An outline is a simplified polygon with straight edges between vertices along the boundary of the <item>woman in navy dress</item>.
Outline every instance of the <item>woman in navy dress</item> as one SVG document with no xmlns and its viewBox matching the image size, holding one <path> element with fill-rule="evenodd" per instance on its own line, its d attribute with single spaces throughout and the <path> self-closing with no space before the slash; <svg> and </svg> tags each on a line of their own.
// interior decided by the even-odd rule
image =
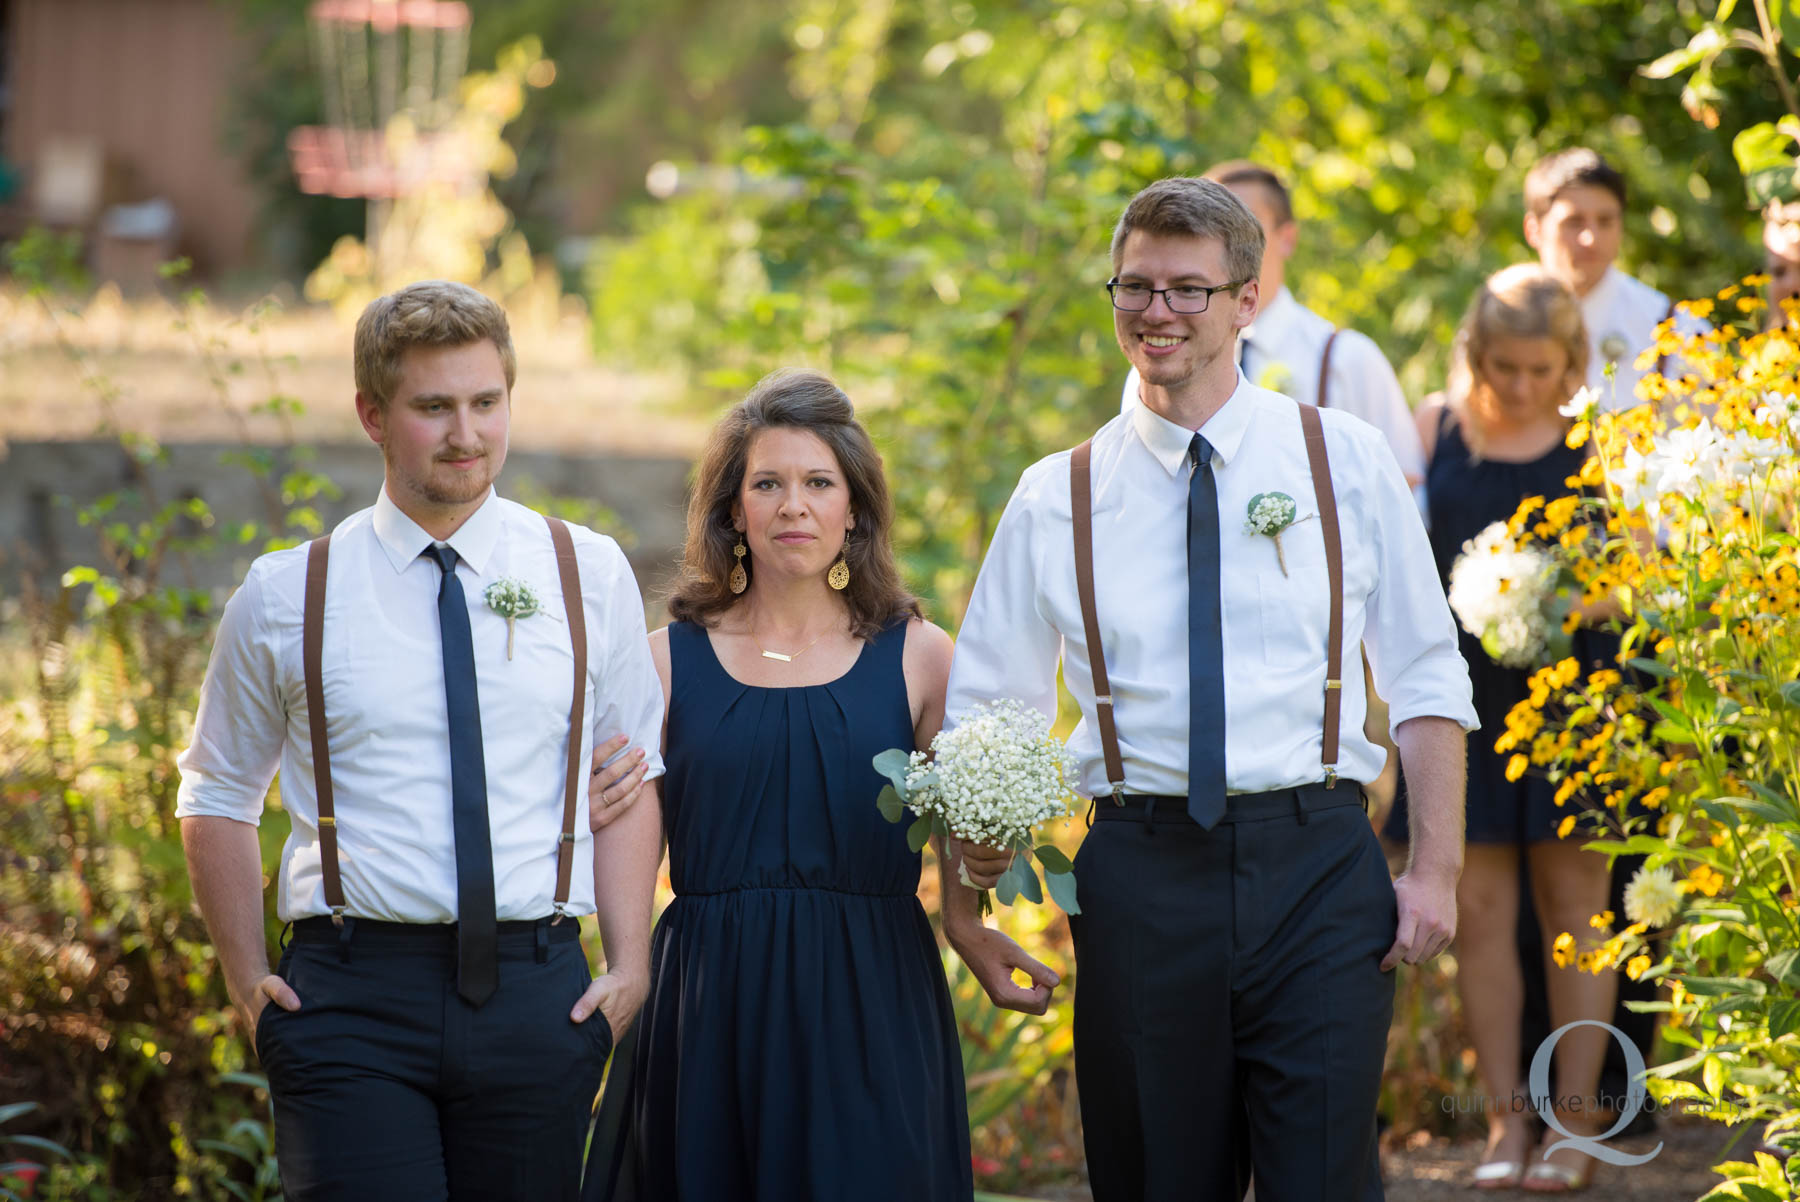
<svg viewBox="0 0 1800 1202">
<path fill-rule="evenodd" d="M 1532 1151 L 1529 1115 L 1512 1104 L 1529 1093 L 1520 1071 L 1524 976 L 1515 939 L 1522 877 L 1528 880 L 1548 949 L 1559 932 L 1570 931 L 1584 946 L 1594 940 L 1589 918 L 1607 908 L 1610 879 L 1605 857 L 1582 850 L 1582 837 L 1558 838 L 1558 824 L 1580 810 L 1580 796 L 1558 807 L 1553 783 L 1533 773 L 1509 782 L 1505 755 L 1493 750 L 1511 707 L 1528 696 L 1528 670 L 1501 667 L 1486 654 L 1475 635 L 1462 631 L 1461 650 L 1469 666 L 1480 727 L 1468 740 L 1467 845 L 1458 895 L 1458 988 L 1488 1106 L 1488 1144 L 1472 1183 L 1479 1188 L 1524 1187 L 1537 1192 L 1562 1192 L 1585 1186 L 1593 1164 L 1583 1153 L 1564 1149 L 1547 1161 Z M 1432 547 L 1445 586 L 1464 543 L 1492 522 L 1508 519 L 1526 496 L 1566 497 L 1587 453 L 1565 445 L 1570 421 L 1558 412 L 1585 379 L 1587 343 L 1578 302 L 1565 288 L 1533 264 L 1497 272 L 1478 292 L 1457 335 L 1449 389 L 1421 404 L 1417 417 L 1429 457 L 1426 484 Z M 1612 1017 L 1616 977 L 1548 966 L 1545 970 L 1552 1027 L 1578 1020 Z M 1569 1032 L 1556 1045 L 1552 1088 L 1557 1099 L 1593 1099 L 1610 1035 L 1592 1027 Z M 1585 1134 L 1600 1131 L 1592 1106 L 1556 1115 L 1568 1130 Z M 1406 814 L 1398 805 L 1383 834 L 1404 841 Z M 1595 638 L 1582 631 L 1578 645 Z"/>
<path fill-rule="evenodd" d="M 916 894 L 922 861 L 874 804 L 884 782 L 870 762 L 883 749 L 926 747 L 940 726 L 952 643 L 902 587 L 888 540 L 892 511 L 879 459 L 843 393 L 824 376 L 791 370 L 767 378 L 715 429 L 691 499 L 683 570 L 669 604 L 673 622 L 651 638 L 666 697 L 664 812 L 675 895 L 654 933 L 650 994 L 606 1084 L 583 1193 L 588 1202 L 799 1202 L 965 1200 L 972 1196 L 969 1131 L 959 1045 L 936 941 Z M 1006 858 L 965 848 L 972 878 L 990 882 L 1005 868 Z M 1008 942 L 1015 962 L 1049 985 L 1056 978 Z M 596 778 L 596 788 L 625 775 L 622 767 Z"/>
</svg>

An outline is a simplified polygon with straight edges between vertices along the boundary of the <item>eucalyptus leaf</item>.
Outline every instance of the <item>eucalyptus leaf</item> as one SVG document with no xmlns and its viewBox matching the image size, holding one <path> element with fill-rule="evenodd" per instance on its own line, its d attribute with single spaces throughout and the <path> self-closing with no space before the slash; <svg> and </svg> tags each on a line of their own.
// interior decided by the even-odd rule
<svg viewBox="0 0 1800 1202">
<path fill-rule="evenodd" d="M 1059 872 L 1047 868 L 1044 877 L 1044 883 L 1052 899 L 1067 915 L 1079 915 L 1081 911 L 1077 899 L 1077 882 L 1073 872 Z"/>
<path fill-rule="evenodd" d="M 893 748 L 884 751 L 874 757 L 872 763 L 876 771 L 888 779 L 897 790 L 904 792 L 906 785 L 906 777 L 910 764 L 910 754 L 903 749 Z"/>
<path fill-rule="evenodd" d="M 1061 850 L 1053 845 L 1046 844 L 1038 846 L 1035 850 L 1035 856 L 1044 867 L 1047 874 L 1067 874 L 1073 871 L 1072 862 Z"/>
<path fill-rule="evenodd" d="M 915 853 L 920 852 L 930 839 L 932 832 L 932 817 L 928 815 L 920 815 L 907 830 L 907 842 L 910 850 Z"/>
<path fill-rule="evenodd" d="M 1019 895 L 1036 904 L 1042 904 L 1044 895 L 1036 869 L 1029 857 L 1022 856 L 1015 858 L 1012 870 L 1019 873 Z"/>
<path fill-rule="evenodd" d="M 900 823 L 906 812 L 904 803 L 894 786 L 890 784 L 884 786 L 877 800 L 877 807 L 882 816 L 890 823 Z"/>
<path fill-rule="evenodd" d="M 1000 904 L 1007 906 L 1013 905 L 1020 893 L 1021 883 L 1015 874 L 1019 862 L 1015 861 L 1000 877 L 996 883 L 993 892 Z"/>
</svg>

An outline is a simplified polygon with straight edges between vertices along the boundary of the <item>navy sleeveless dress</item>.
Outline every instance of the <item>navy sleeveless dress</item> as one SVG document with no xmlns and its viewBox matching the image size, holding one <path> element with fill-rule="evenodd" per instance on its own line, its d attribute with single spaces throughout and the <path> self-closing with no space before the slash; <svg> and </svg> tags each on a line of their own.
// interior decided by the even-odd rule
<svg viewBox="0 0 1800 1202">
<path fill-rule="evenodd" d="M 972 1197 L 969 1133 L 959 1044 L 937 944 L 916 893 L 922 858 L 907 848 L 904 825 L 885 822 L 874 804 L 884 782 L 870 764 L 879 751 L 914 745 L 903 667 L 904 618 L 867 643 L 849 672 L 828 684 L 790 688 L 749 687 L 726 674 L 703 627 L 682 621 L 669 626 L 671 666 L 664 801 L 674 899 L 661 917 L 653 940 L 649 997 L 606 1085 L 584 1187 L 585 1202 L 802 1202 L 967 1200 Z"/>
<path fill-rule="evenodd" d="M 1468 664 L 1480 729 L 1468 738 L 1467 837 L 1468 842 L 1520 844 L 1555 839 L 1557 826 L 1566 815 L 1580 812 L 1576 801 L 1559 808 L 1554 801 L 1556 786 L 1539 774 L 1529 773 L 1514 783 L 1506 780 L 1505 767 L 1512 754 L 1495 752 L 1494 742 L 1505 730 L 1506 713 L 1528 696 L 1530 670 L 1501 667 L 1482 649 L 1479 639 L 1459 626 L 1459 648 Z M 1445 410 L 1426 478 L 1431 545 L 1442 584 L 1447 589 L 1451 570 L 1465 543 L 1493 522 L 1507 520 L 1528 495 L 1552 499 L 1576 493 L 1565 481 L 1579 472 L 1587 452 L 1558 443 L 1543 456 L 1523 463 L 1474 458 L 1462 435 L 1460 422 Z M 1395 804 L 1384 827 L 1384 836 L 1399 841 L 1407 840 L 1407 806 Z M 1583 630 L 1576 634 L 1576 654 L 1587 658 L 1593 635 Z"/>
</svg>

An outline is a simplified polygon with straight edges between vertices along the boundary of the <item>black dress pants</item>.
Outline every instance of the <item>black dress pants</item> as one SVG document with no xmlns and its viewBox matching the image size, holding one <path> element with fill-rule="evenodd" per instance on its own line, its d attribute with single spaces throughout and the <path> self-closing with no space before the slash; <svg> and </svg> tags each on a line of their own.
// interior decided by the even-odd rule
<svg viewBox="0 0 1800 1202">
<path fill-rule="evenodd" d="M 513 1199 L 555 1202 L 577 1198 L 587 1125 L 612 1038 L 603 1014 L 576 1025 L 568 1013 L 591 979 L 575 922 L 502 924 L 498 990 L 480 1009 L 469 1006 L 456 992 L 455 928 L 405 926 L 350 919 L 347 939 L 325 919 L 298 923 L 277 971 L 301 997 L 301 1010 L 266 1006 L 255 1030 L 256 1049 L 270 1082 L 282 1183 L 288 1202 L 499 1202 Z"/>
<path fill-rule="evenodd" d="M 1395 937 L 1397 910 L 1390 877 L 1353 782 L 1306 789 L 1230 800 L 1225 821 L 1206 832 L 1172 803 L 1145 822 L 1141 798 L 1117 807 L 1104 797 L 1075 862 L 1083 913 L 1071 920 L 1078 965 L 1074 1026 L 1076 1063 L 1089 1172 L 1096 1202 L 1205 1202 L 1241 1198 L 1253 1171 L 1258 1202 L 1332 1202 L 1381 1198 L 1374 1122 L 1395 982 L 1378 967 Z"/>
</svg>

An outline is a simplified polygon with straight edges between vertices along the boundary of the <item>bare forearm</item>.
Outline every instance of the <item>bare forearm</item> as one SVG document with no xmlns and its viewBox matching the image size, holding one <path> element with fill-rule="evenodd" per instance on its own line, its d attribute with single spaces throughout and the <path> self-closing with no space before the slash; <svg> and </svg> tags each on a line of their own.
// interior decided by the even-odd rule
<svg viewBox="0 0 1800 1202">
<path fill-rule="evenodd" d="M 596 915 L 608 971 L 647 980 L 649 972 L 650 924 L 656 878 L 662 851 L 662 823 L 659 782 L 654 781 L 644 786 L 648 793 L 620 817 L 593 834 Z"/>
<path fill-rule="evenodd" d="M 977 892 L 962 883 L 957 870 L 958 857 L 946 849 L 946 840 L 933 836 L 932 845 L 937 858 L 939 877 L 940 916 L 947 941 L 959 951 L 966 933 L 983 926 L 979 914 Z"/>
<path fill-rule="evenodd" d="M 1394 731 L 1408 792 L 1411 850 L 1408 872 L 1454 880 L 1460 876 L 1463 859 L 1466 780 L 1466 734 L 1454 720 L 1423 715 L 1401 723 Z"/>
<path fill-rule="evenodd" d="M 216 951 L 232 1003 L 247 1012 L 247 1001 L 259 981 L 269 973 L 263 911 L 261 853 L 255 826 L 217 816 L 191 816 L 181 819 L 182 838 L 195 896 Z"/>
</svg>

